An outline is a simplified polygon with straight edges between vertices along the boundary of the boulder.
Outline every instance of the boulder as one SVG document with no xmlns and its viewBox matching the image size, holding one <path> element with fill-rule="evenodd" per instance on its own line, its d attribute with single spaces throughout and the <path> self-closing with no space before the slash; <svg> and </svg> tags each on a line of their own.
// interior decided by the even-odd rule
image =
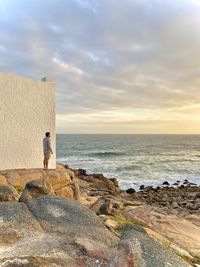
<svg viewBox="0 0 200 267">
<path fill-rule="evenodd" d="M 114 214 L 115 212 L 114 208 L 113 207 L 113 203 L 112 199 L 105 199 L 104 202 L 99 208 L 97 212 L 97 215 L 101 214 L 110 215 Z"/>
<path fill-rule="evenodd" d="M 97 267 L 100 263 L 104 266 L 110 266 L 109 261 L 109 253 L 113 246 L 117 246 L 118 238 L 104 226 L 103 222 L 92 212 L 78 203 L 77 201 L 55 196 L 43 196 L 29 201 L 27 205 L 23 203 L 16 202 L 0 203 L 0 266 L 8 267 L 15 266 L 33 267 L 68 266 L 72 267 L 83 266 L 92 266 Z M 81 265 L 83 263 L 86 265 Z"/>
<path fill-rule="evenodd" d="M 134 188 L 130 188 L 126 190 L 126 193 L 131 194 L 135 193 L 136 192 Z"/>
<path fill-rule="evenodd" d="M 187 267 L 192 266 L 187 263 L 175 254 L 173 250 L 162 247 L 160 244 L 148 236 L 148 235 L 144 229 L 138 226 L 129 225 L 127 226 L 118 228 L 124 232 L 121 238 L 119 243 L 119 247 L 124 247 L 124 249 L 127 254 L 127 258 L 129 261 L 129 263 L 135 263 L 135 265 L 126 265 L 129 266 L 140 267 L 144 266 L 165 267 L 173 266 L 174 267 Z M 131 252 L 132 249 L 132 254 Z"/>
<path fill-rule="evenodd" d="M 142 205 L 140 206 L 133 206 L 127 207 L 125 211 L 121 211 L 123 215 L 126 219 L 136 221 L 140 223 L 153 230 L 164 237 L 170 239 L 169 246 L 170 248 L 174 243 L 180 248 L 189 252 L 193 256 L 199 258 L 200 256 L 200 222 L 199 224 L 196 222 L 200 221 L 200 216 L 196 216 L 195 223 L 191 220 L 191 221 L 185 218 L 181 218 L 175 215 L 168 215 L 165 213 L 160 213 L 160 209 L 156 210 L 154 207 L 147 205 Z"/>
<path fill-rule="evenodd" d="M 165 183 L 164 181 L 162 185 L 168 185 L 169 186 L 170 185 L 168 181 L 165 181 Z"/>
<path fill-rule="evenodd" d="M 100 219 L 90 210 L 86 208 L 74 200 L 61 197 L 49 196 L 43 196 L 38 198 L 34 199 L 28 203 L 28 207 L 31 212 L 42 226 L 45 231 L 50 232 L 55 232 L 75 237 L 86 237 L 90 239 L 98 241 L 108 245 L 112 245 L 117 244 L 118 238 L 105 227 L 101 219 Z"/>
<path fill-rule="evenodd" d="M 109 197 L 105 198 L 101 197 L 103 198 L 96 199 L 98 200 L 89 208 L 98 215 L 104 214 L 105 215 L 114 215 L 116 212 L 124 207 L 122 203 L 117 200 L 110 198 Z"/>
<path fill-rule="evenodd" d="M 140 190 L 144 190 L 145 189 L 145 185 L 140 185 Z"/>
<path fill-rule="evenodd" d="M 36 198 L 43 195 L 53 195 L 55 194 L 52 187 L 50 183 L 44 180 L 45 181 L 39 180 L 34 180 L 32 181 L 27 183 L 25 188 L 20 197 L 19 201 L 21 202 L 25 202 L 25 203 L 29 201 L 34 198 Z"/>
<path fill-rule="evenodd" d="M 1 202 L 6 201 L 14 201 L 18 200 L 19 196 L 15 188 L 9 185 L 1 185 L 0 188 L 0 200 Z"/>
</svg>

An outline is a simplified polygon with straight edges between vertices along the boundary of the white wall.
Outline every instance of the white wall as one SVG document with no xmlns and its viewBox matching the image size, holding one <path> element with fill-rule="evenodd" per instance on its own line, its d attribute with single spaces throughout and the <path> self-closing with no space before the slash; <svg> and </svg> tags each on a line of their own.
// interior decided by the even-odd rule
<svg viewBox="0 0 200 267">
<path fill-rule="evenodd" d="M 0 169 L 38 168 L 43 168 L 43 152 L 42 141 L 46 132 L 51 132 L 51 140 L 54 153 L 51 158 L 49 168 L 55 168 L 56 163 L 55 156 L 55 84 L 51 81 L 36 81 L 26 78 L 17 76 L 13 74 L 4 73 L 0 73 Z"/>
</svg>

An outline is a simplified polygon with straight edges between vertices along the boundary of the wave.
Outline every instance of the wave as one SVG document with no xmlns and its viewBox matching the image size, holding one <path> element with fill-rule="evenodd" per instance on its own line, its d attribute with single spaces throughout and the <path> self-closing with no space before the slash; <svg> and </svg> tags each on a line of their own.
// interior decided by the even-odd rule
<svg viewBox="0 0 200 267">
<path fill-rule="evenodd" d="M 162 160 L 162 159 L 156 162 L 159 164 L 166 163 L 180 163 L 189 162 L 190 163 L 199 162 L 199 160 L 193 159 L 174 159 Z"/>
<path fill-rule="evenodd" d="M 69 156 L 68 158 L 67 156 L 65 157 L 56 158 L 56 162 L 59 163 L 74 162 L 91 162 L 96 160 L 90 158 L 89 159 L 84 157 Z"/>
<path fill-rule="evenodd" d="M 125 153 L 121 152 L 105 151 L 103 152 L 96 152 L 87 154 L 87 156 L 94 157 L 116 157 L 126 155 Z"/>
<path fill-rule="evenodd" d="M 133 165 L 128 165 L 120 167 L 118 167 L 117 166 L 116 171 L 128 171 L 135 170 L 139 170 L 143 167 L 141 166 L 140 166 L 132 164 Z"/>
</svg>

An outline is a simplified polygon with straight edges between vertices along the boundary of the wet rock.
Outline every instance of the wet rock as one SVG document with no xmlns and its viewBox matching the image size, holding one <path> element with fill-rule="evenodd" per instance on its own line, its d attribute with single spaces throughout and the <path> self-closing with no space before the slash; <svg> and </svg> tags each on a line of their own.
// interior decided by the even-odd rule
<svg viewBox="0 0 200 267">
<path fill-rule="evenodd" d="M 130 188 L 126 190 L 126 193 L 131 194 L 135 193 L 136 192 L 134 188 Z"/>
<path fill-rule="evenodd" d="M 140 188 L 140 190 L 144 190 L 145 189 L 145 185 L 141 185 Z"/>
<path fill-rule="evenodd" d="M 170 185 L 168 181 L 165 181 L 165 183 L 164 181 L 162 185 L 168 185 L 169 186 Z"/>
</svg>

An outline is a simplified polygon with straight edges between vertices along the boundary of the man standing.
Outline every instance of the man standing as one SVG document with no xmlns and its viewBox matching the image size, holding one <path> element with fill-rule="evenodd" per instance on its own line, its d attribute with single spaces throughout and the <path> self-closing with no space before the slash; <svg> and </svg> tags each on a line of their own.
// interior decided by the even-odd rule
<svg viewBox="0 0 200 267">
<path fill-rule="evenodd" d="M 44 159 L 43 163 L 44 165 L 44 169 L 48 169 L 48 164 L 51 154 L 53 154 L 53 152 L 51 146 L 50 132 L 46 132 L 45 136 L 46 134 L 46 136 L 43 140 L 43 145 Z"/>
</svg>

